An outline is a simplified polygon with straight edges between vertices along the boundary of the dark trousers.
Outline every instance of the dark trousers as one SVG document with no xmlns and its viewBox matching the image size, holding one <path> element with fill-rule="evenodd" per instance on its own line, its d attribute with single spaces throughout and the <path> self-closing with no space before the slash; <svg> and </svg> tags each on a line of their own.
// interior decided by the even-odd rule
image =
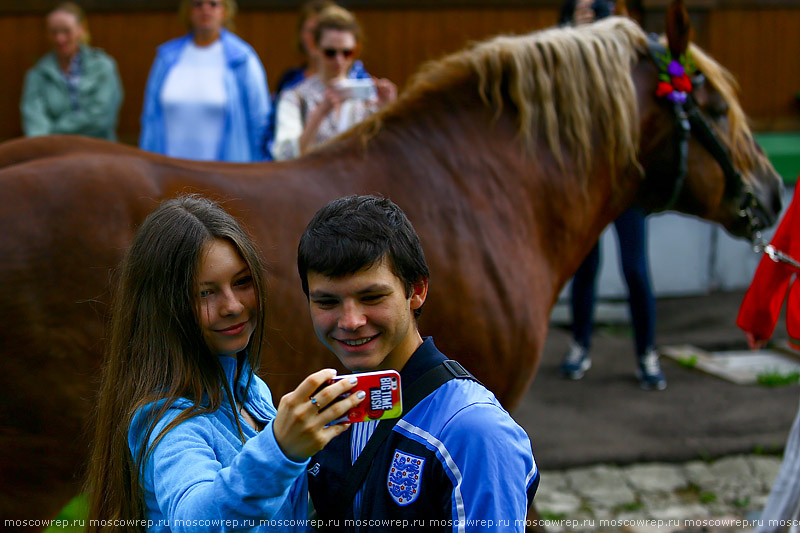
<svg viewBox="0 0 800 533">
<path fill-rule="evenodd" d="M 655 314 L 655 303 L 650 284 L 647 263 L 647 252 L 644 211 L 632 207 L 619 216 L 614 222 L 618 240 L 623 274 L 628 287 L 630 311 L 633 325 L 637 356 L 643 355 L 654 344 Z M 600 258 L 599 241 L 583 261 L 573 278 L 571 298 L 573 321 L 572 327 L 574 340 L 588 350 L 590 346 L 592 332 L 595 301 L 595 287 Z"/>
</svg>

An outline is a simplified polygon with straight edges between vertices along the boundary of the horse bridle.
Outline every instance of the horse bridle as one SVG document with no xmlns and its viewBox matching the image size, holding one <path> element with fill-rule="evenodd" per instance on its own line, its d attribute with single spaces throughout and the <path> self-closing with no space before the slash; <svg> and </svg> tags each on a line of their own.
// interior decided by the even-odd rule
<svg viewBox="0 0 800 533">
<path fill-rule="evenodd" d="M 745 219 L 751 235 L 755 235 L 760 223 L 753 210 L 757 207 L 757 200 L 750 186 L 745 183 L 740 172 L 734 167 L 729 153 L 707 120 L 701 113 L 692 93 L 689 92 L 685 101 L 671 101 L 675 117 L 675 159 L 676 163 L 675 180 L 670 197 L 663 210 L 672 209 L 676 203 L 685 183 L 688 171 L 689 140 L 692 132 L 700 143 L 719 164 L 724 173 L 726 190 L 735 197 L 741 197 L 739 205 L 739 217 Z M 648 52 L 658 68 L 662 58 L 670 56 L 667 49 L 657 41 L 655 37 L 648 36 Z M 706 79 L 700 74 L 693 81 L 693 85 L 699 85 Z"/>
</svg>

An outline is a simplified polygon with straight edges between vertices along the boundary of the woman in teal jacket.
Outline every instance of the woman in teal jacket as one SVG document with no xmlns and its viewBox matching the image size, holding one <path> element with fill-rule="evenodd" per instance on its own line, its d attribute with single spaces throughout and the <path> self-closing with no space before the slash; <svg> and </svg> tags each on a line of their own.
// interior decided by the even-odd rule
<svg viewBox="0 0 800 533">
<path fill-rule="evenodd" d="M 189 34 L 160 45 L 146 84 L 141 122 L 140 148 L 174 157 L 199 160 L 214 160 L 234 162 L 249 162 L 270 159 L 265 145 L 270 104 L 266 75 L 258 56 L 251 46 L 224 27 L 231 25 L 236 9 L 235 0 L 183 0 L 180 15 L 190 30 Z"/>
<path fill-rule="evenodd" d="M 53 50 L 42 58 L 26 73 L 20 108 L 25 136 L 37 136 L 53 134 L 76 134 L 112 140 L 116 139 L 116 128 L 123 95 L 122 86 L 114 59 L 101 50 L 88 46 L 88 27 L 83 10 L 74 3 L 64 2 L 47 15 L 47 29 Z"/>
</svg>

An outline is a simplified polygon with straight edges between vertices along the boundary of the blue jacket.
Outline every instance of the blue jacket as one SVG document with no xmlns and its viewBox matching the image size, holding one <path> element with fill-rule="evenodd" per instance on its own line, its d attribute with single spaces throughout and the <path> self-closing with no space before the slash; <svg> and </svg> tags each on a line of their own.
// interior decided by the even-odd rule
<svg viewBox="0 0 800 533">
<path fill-rule="evenodd" d="M 271 106 L 266 75 L 258 56 L 251 46 L 235 35 L 223 29 L 220 36 L 227 64 L 225 87 L 228 97 L 222 146 L 216 159 L 221 161 L 238 162 L 249 162 L 270 159 L 265 147 L 267 127 Z M 163 112 L 160 102 L 160 94 L 168 73 L 178 60 L 182 51 L 192 38 L 190 34 L 167 42 L 158 47 L 156 56 L 147 81 L 141 120 L 140 149 L 165 154 L 165 129 Z"/>
<path fill-rule="evenodd" d="M 298 463 L 286 458 L 276 442 L 272 424 L 276 413 L 269 388 L 259 377 L 253 376 L 249 389 L 245 389 L 249 369 L 244 371 L 236 386 L 247 410 L 258 420 L 267 424 L 258 434 L 225 399 L 220 409 L 213 413 L 190 418 L 172 429 L 162 438 L 144 464 L 142 480 L 150 532 L 187 531 L 304 531 L 307 514 L 307 486 L 305 472 L 308 461 Z M 128 435 L 130 451 L 136 458 L 146 432 L 145 421 L 150 410 L 158 408 L 162 402 L 155 402 L 139 410 L 134 417 Z M 184 400 L 176 403 L 156 425 L 149 442 L 191 402 Z M 234 379 L 237 362 L 233 357 L 219 357 L 229 383 Z M 247 442 L 242 444 L 234 419 L 238 415 Z"/>
<path fill-rule="evenodd" d="M 366 476 L 360 496 L 359 532 L 424 530 L 429 531 L 524 531 L 527 510 L 538 486 L 539 476 L 527 434 L 502 407 L 491 392 L 476 381 L 454 379 L 441 386 L 403 416 L 376 454 Z M 310 460 L 309 487 L 313 503 L 320 519 L 330 520 L 339 514 L 333 506 L 342 489 L 347 471 L 351 466 L 351 428 L 333 440 Z M 405 389 L 417 378 L 446 359 L 435 347 L 431 338 L 426 338 L 401 371 L 401 386 Z M 354 510 L 349 507 L 344 521 L 326 523 L 336 531 L 353 531 Z"/>
</svg>

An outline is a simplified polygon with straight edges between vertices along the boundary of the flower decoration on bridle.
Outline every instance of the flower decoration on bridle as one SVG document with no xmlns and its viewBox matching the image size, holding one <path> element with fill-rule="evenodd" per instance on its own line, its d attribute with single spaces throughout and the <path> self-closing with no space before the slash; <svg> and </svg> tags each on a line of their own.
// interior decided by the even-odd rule
<svg viewBox="0 0 800 533">
<path fill-rule="evenodd" d="M 659 81 L 656 90 L 656 96 L 660 98 L 666 98 L 675 103 L 681 104 L 685 102 L 692 90 L 692 84 L 689 74 L 694 72 L 696 68 L 688 53 L 680 55 L 678 59 L 673 59 L 668 49 L 665 55 L 658 58 L 659 76 Z"/>
</svg>

